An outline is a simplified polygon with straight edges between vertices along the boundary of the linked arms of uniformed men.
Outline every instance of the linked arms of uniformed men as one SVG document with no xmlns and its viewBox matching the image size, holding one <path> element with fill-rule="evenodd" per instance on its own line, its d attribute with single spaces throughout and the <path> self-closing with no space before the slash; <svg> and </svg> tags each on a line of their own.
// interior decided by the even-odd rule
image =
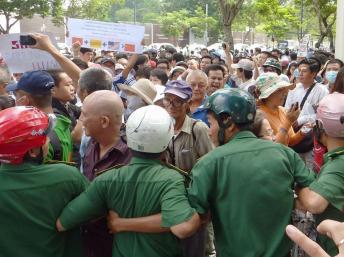
<svg viewBox="0 0 344 257">
<path fill-rule="evenodd" d="M 196 232 L 199 227 L 201 222 L 198 214 L 196 212 L 189 220 L 184 222 L 180 224 L 175 225 L 168 228 L 161 227 L 162 221 L 162 217 L 161 213 L 145 217 L 133 218 L 123 218 L 119 217 L 117 213 L 111 210 L 108 215 L 108 226 L 110 233 L 128 232 L 153 233 L 160 233 L 167 232 L 171 231 L 174 235 L 181 239 L 186 238 L 190 236 Z"/>
</svg>

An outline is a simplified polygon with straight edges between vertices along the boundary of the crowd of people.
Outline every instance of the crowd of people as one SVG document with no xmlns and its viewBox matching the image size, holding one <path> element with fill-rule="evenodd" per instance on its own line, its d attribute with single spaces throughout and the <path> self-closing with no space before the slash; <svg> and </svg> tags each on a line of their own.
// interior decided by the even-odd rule
<svg viewBox="0 0 344 257">
<path fill-rule="evenodd" d="M 252 53 L 231 52 L 229 45 L 224 44 L 225 58 L 202 49 L 198 56 L 185 56 L 174 49 L 148 50 L 141 54 L 130 54 L 102 51 L 99 56 L 94 49 L 82 47 L 77 41 L 71 48 L 72 57 L 61 54 L 46 35 L 33 33 L 36 44 L 32 47 L 49 53 L 62 69 L 27 71 L 21 74 L 13 74 L 6 65 L 6 60 L 0 63 L 0 195 L 1 209 L 0 256 L 85 257 L 149 257 L 211 257 L 215 256 L 242 257 L 259 257 L 343 256 L 344 242 L 344 124 L 344 63 L 329 53 L 322 51 L 310 52 L 305 58 L 292 51 L 262 51 L 258 48 Z"/>
</svg>

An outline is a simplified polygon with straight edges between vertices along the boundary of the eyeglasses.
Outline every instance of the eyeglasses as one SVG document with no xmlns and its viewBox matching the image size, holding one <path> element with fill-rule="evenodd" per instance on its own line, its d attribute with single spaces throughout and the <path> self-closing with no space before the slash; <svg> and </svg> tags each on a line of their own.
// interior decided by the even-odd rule
<svg viewBox="0 0 344 257">
<path fill-rule="evenodd" d="M 180 107 L 186 102 L 178 100 L 173 100 L 165 98 L 163 100 L 164 107 L 165 105 L 166 107 L 172 105 L 174 107 Z"/>
</svg>

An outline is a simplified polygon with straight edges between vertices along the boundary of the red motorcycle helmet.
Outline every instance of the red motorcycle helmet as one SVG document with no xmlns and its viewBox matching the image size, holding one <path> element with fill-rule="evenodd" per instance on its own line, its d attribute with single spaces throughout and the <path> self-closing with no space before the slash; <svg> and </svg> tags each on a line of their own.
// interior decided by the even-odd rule
<svg viewBox="0 0 344 257">
<path fill-rule="evenodd" d="M 47 137 L 52 125 L 52 120 L 43 112 L 36 108 L 24 106 L 19 106 L 10 108 L 0 111 L 0 163 L 19 164 L 23 162 L 23 158 L 30 149 L 40 147 L 46 143 Z"/>
</svg>

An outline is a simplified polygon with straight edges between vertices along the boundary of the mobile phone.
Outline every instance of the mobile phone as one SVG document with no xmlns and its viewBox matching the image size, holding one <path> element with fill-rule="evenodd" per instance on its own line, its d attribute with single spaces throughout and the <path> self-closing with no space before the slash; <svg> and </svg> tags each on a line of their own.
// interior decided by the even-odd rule
<svg viewBox="0 0 344 257">
<path fill-rule="evenodd" d="M 35 39 L 32 37 L 28 35 L 21 35 L 20 38 L 20 44 L 23 45 L 35 45 L 37 43 Z"/>
</svg>

